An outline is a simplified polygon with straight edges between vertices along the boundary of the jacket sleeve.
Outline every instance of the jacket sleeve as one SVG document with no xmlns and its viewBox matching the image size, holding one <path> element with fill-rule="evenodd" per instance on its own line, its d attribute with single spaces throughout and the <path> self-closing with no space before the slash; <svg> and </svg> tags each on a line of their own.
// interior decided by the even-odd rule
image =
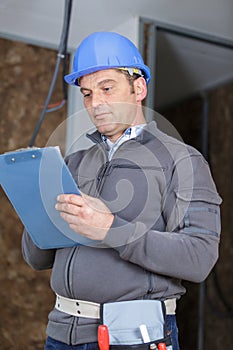
<svg viewBox="0 0 233 350">
<path fill-rule="evenodd" d="M 170 183 L 164 196 L 162 214 L 167 224 L 165 232 L 160 232 L 146 226 L 144 222 L 127 222 L 116 215 L 113 224 L 104 241 L 105 245 L 112 247 L 118 251 L 122 259 L 129 261 L 142 267 L 149 271 L 175 278 L 196 282 L 201 282 L 206 278 L 215 264 L 218 258 L 218 254 L 220 230 L 220 209 L 221 199 L 217 192 L 207 163 L 200 153 L 196 153 L 192 155 L 179 160 L 175 165 L 173 169 Z"/>
<path fill-rule="evenodd" d="M 54 249 L 43 250 L 38 248 L 33 242 L 30 236 L 26 230 L 24 230 L 22 238 L 22 254 L 24 259 L 28 264 L 30 266 L 34 269 L 37 270 L 43 270 L 52 268 L 55 256 L 56 250 Z"/>
</svg>

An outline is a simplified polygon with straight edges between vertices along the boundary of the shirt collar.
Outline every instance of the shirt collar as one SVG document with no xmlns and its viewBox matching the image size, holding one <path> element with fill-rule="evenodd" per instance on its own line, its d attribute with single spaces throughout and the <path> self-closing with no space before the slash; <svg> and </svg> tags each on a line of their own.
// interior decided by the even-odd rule
<svg viewBox="0 0 233 350">
<path fill-rule="evenodd" d="M 146 124 L 141 124 L 139 125 L 133 126 L 126 129 L 124 132 L 118 139 L 115 143 L 111 142 L 105 135 L 101 134 L 101 137 L 102 139 L 105 143 L 106 144 L 109 156 L 109 159 L 111 159 L 114 153 L 120 145 L 126 141 L 137 137 L 142 131 L 142 130 Z"/>
<path fill-rule="evenodd" d="M 101 134 L 101 136 L 102 140 L 108 144 L 113 146 L 113 145 L 118 143 L 120 140 L 125 139 L 125 140 L 134 138 L 138 136 L 141 132 L 143 128 L 144 128 L 146 124 L 141 124 L 127 128 L 124 132 L 118 139 L 115 143 L 111 142 L 104 134 Z"/>
</svg>

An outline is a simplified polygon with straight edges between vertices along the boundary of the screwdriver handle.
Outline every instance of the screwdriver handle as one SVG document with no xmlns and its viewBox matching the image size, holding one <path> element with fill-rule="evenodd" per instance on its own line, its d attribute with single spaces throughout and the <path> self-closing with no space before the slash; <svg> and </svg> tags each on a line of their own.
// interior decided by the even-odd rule
<svg viewBox="0 0 233 350">
<path fill-rule="evenodd" d="M 109 350 L 109 336 L 108 327 L 105 325 L 100 325 L 98 328 L 98 343 L 100 350 Z"/>
</svg>

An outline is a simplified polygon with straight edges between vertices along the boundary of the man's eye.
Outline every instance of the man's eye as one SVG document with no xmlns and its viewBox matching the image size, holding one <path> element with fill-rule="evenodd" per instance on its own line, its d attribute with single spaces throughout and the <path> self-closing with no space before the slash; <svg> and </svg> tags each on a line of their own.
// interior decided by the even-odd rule
<svg viewBox="0 0 233 350">
<path fill-rule="evenodd" d="M 108 92 L 113 88 L 110 86 L 106 87 L 104 87 L 104 91 L 107 92 Z"/>
<path fill-rule="evenodd" d="M 87 98 L 91 96 L 91 93 L 85 93 L 83 94 L 84 98 Z"/>
</svg>

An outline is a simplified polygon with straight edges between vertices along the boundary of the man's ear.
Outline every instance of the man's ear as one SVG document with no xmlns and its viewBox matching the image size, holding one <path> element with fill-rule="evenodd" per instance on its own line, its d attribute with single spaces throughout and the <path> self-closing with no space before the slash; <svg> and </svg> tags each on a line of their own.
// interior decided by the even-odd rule
<svg viewBox="0 0 233 350">
<path fill-rule="evenodd" d="M 145 79 L 142 77 L 140 77 L 134 81 L 134 90 L 135 88 L 136 98 L 137 102 L 144 100 L 147 94 L 147 87 Z"/>
</svg>

